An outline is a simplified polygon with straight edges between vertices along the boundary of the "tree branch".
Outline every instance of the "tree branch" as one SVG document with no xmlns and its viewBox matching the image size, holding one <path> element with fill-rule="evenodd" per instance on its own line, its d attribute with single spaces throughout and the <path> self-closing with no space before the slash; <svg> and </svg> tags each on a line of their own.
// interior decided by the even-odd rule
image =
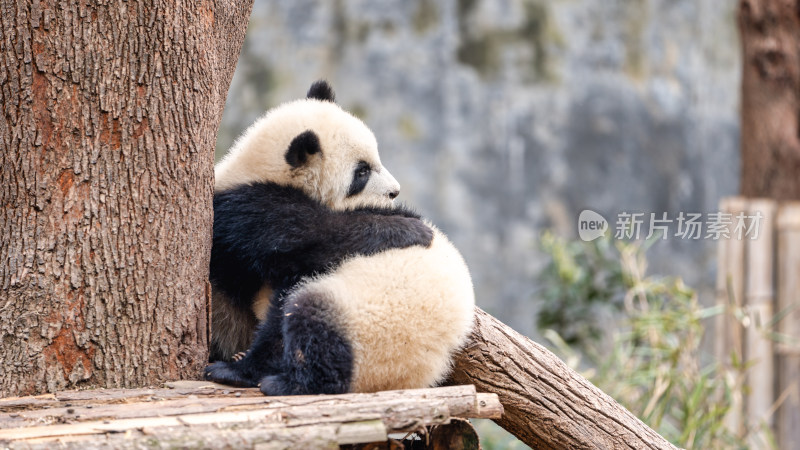
<svg viewBox="0 0 800 450">
<path fill-rule="evenodd" d="M 532 448 L 571 448 L 575 449 L 598 448 L 638 448 L 671 449 L 675 447 L 614 400 L 568 366 L 548 350 L 515 331 L 482 310 L 476 307 L 476 320 L 471 339 L 466 348 L 457 356 L 450 384 L 474 384 L 479 392 L 497 393 L 505 411 L 503 418 L 494 421 Z"/>
</svg>

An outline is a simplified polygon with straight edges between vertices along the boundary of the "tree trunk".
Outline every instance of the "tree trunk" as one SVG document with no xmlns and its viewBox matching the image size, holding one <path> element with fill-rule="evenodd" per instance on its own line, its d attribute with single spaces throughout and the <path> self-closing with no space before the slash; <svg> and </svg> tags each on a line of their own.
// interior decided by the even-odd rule
<svg viewBox="0 0 800 450">
<path fill-rule="evenodd" d="M 742 156 L 741 192 L 744 197 L 766 197 L 782 200 L 800 198 L 800 113 L 800 9 L 796 3 L 776 0 L 742 0 L 740 4 L 739 24 L 743 49 L 741 144 Z"/>
<path fill-rule="evenodd" d="M 476 309 L 476 321 L 470 342 L 457 358 L 450 382 L 454 384 L 474 384 L 479 392 L 497 393 L 504 408 L 503 417 L 496 422 L 532 448 L 607 449 L 628 449 L 632 448 L 671 449 L 676 448 L 614 400 L 569 367 L 549 351 L 513 330 L 480 309 Z"/>
<path fill-rule="evenodd" d="M 165 0 L 142 2 L 104 2 L 24 0 L 2 0 L 0 14 L 0 206 L 0 396 L 30 394 L 76 386 L 131 387 L 155 384 L 163 380 L 196 377 L 207 359 L 209 290 L 207 278 L 212 220 L 213 150 L 224 101 L 244 35 L 252 1 L 224 3 Z"/>
</svg>

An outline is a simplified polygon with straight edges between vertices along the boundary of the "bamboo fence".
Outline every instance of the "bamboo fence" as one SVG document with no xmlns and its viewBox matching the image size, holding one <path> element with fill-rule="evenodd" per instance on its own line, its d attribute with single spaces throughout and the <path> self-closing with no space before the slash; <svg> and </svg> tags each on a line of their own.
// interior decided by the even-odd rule
<svg viewBox="0 0 800 450">
<path fill-rule="evenodd" d="M 718 267 L 716 284 L 717 302 L 727 312 L 718 316 L 716 324 L 715 352 L 718 360 L 740 375 L 733 385 L 740 387 L 732 393 L 730 410 L 724 420 L 728 428 L 743 436 L 764 427 L 771 429 L 780 449 L 800 449 L 800 360 L 798 352 L 798 339 L 800 335 L 800 212 L 800 202 L 777 202 L 772 200 L 732 197 L 721 200 L 720 212 L 730 214 L 729 237 L 718 240 L 717 248 Z M 737 216 L 758 218 L 758 233 L 737 233 Z M 754 447 L 764 447 L 766 442 L 752 442 Z"/>
</svg>

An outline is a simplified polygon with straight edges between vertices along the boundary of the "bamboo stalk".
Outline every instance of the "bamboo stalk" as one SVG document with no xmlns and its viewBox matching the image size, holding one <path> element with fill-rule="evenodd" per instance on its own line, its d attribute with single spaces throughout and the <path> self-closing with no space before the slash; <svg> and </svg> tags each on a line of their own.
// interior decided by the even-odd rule
<svg viewBox="0 0 800 450">
<path fill-rule="evenodd" d="M 800 335 L 800 203 L 795 202 L 782 205 L 779 212 L 777 225 L 778 233 L 778 281 L 777 314 L 787 314 L 777 323 L 778 331 L 781 335 L 792 337 L 796 340 Z M 776 419 L 776 436 L 781 449 L 795 449 L 800 448 L 800 379 L 800 355 L 797 351 L 797 340 L 793 345 L 777 345 L 778 396 L 784 400 L 778 404 Z"/>
<path fill-rule="evenodd" d="M 743 308 L 745 282 L 745 244 L 743 240 L 737 239 L 732 235 L 733 225 L 728 230 L 731 237 L 727 239 L 721 239 L 718 243 L 718 265 L 717 282 L 718 302 L 726 306 L 726 313 L 717 317 L 717 353 L 720 362 L 730 366 L 731 357 L 736 357 L 741 361 L 744 353 L 742 327 L 735 314 Z M 745 430 L 743 426 L 744 400 L 742 390 L 738 389 L 732 393 L 730 408 L 724 420 L 727 428 L 739 435 L 743 435 Z M 747 199 L 740 197 L 730 197 L 722 200 L 720 208 L 720 212 L 729 213 L 734 218 L 739 214 L 747 211 Z M 742 384 L 744 380 L 738 380 L 738 385 Z"/>
<path fill-rule="evenodd" d="M 776 202 L 772 200 L 759 199 L 749 201 L 748 212 L 751 217 L 760 213 L 763 217 L 759 226 L 759 231 L 756 239 L 745 239 L 747 256 L 746 265 L 746 281 L 745 302 L 750 322 L 745 330 L 745 357 L 747 362 L 752 365 L 748 371 L 747 382 L 749 391 L 745 401 L 749 427 L 757 427 L 764 423 L 771 424 L 773 420 L 772 409 L 775 398 L 775 380 L 774 359 L 771 339 L 766 333 L 765 326 L 774 316 L 774 267 L 775 243 L 774 236 L 776 209 Z"/>
</svg>

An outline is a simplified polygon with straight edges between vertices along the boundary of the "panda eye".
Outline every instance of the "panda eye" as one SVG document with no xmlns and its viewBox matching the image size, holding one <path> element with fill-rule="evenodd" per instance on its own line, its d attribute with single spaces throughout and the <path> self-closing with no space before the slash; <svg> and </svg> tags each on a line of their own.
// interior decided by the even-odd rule
<svg viewBox="0 0 800 450">
<path fill-rule="evenodd" d="M 356 176 L 360 178 L 362 178 L 368 176 L 371 171 L 370 167 L 366 165 L 360 165 L 356 170 Z"/>
<path fill-rule="evenodd" d="M 359 162 L 354 169 L 352 179 L 349 186 L 347 196 L 350 197 L 358 194 L 364 191 L 365 188 L 369 181 L 372 170 L 369 164 L 364 161 L 359 161 Z"/>
</svg>

